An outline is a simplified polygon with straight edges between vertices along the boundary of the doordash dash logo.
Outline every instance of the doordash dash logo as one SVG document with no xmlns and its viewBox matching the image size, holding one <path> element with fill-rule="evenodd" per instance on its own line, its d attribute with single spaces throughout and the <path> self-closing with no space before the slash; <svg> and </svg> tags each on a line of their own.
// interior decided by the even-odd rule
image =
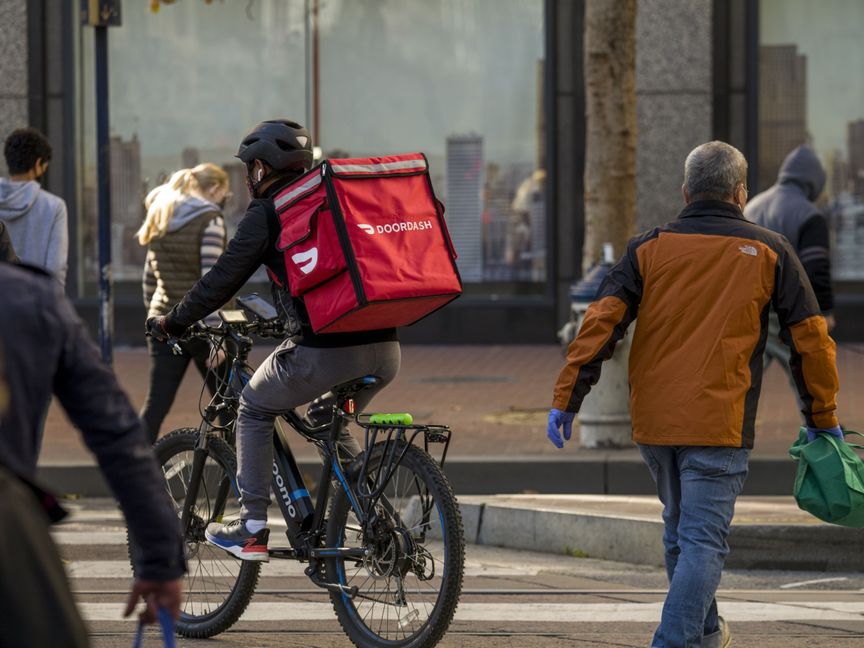
<svg viewBox="0 0 864 648">
<path fill-rule="evenodd" d="M 432 220 L 422 220 L 418 221 L 400 221 L 392 223 L 374 225 L 358 223 L 356 226 L 369 235 L 380 235 L 407 232 L 431 230 L 434 226 Z"/>
<path fill-rule="evenodd" d="M 317 265 L 318 257 L 318 250 L 316 246 L 307 251 L 297 253 L 291 256 L 291 260 L 295 263 L 302 272 L 307 275 L 313 271 Z"/>
</svg>

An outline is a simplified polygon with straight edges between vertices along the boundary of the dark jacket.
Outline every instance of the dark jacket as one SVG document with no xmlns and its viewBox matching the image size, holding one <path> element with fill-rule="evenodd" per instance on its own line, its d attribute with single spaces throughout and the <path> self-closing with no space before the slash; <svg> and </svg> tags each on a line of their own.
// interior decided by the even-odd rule
<svg viewBox="0 0 864 648">
<path fill-rule="evenodd" d="M 554 408 L 577 412 L 586 394 L 599 377 L 602 361 L 608 358 L 632 321 L 637 320 L 629 361 L 630 401 L 634 441 L 645 444 L 701 446 L 753 447 L 756 410 L 760 390 L 769 305 L 778 313 L 782 338 L 792 349 L 790 365 L 800 392 L 807 424 L 822 429 L 838 425 L 835 414 L 838 376 L 835 364 L 835 347 L 800 262 L 786 239 L 747 221 L 734 204 L 716 201 L 702 201 L 689 204 L 677 220 L 631 239 L 624 257 L 611 269 L 601 287 L 598 300 L 590 305 L 554 390 Z"/>
<path fill-rule="evenodd" d="M 829 312 L 833 307 L 829 246 L 829 233 L 826 219 L 813 202 L 824 189 L 826 174 L 816 154 L 807 146 L 800 146 L 787 155 L 781 167 L 776 184 L 754 198 L 745 208 L 745 215 L 749 220 L 783 235 L 791 242 L 799 257 L 810 281 L 822 311 Z"/>
<path fill-rule="evenodd" d="M 0 292 L 3 296 L 3 315 L 0 319 L 0 343 L 3 347 L 3 363 L 11 400 L 8 412 L 0 418 L 0 462 L 13 472 L 28 478 L 35 476 L 44 418 L 53 393 L 74 425 L 80 429 L 87 447 L 93 452 L 124 513 L 132 536 L 143 549 L 136 565 L 136 574 L 144 579 L 167 580 L 179 577 L 186 570 L 178 520 L 168 499 L 162 475 L 146 437 L 144 427 L 112 372 L 104 363 L 58 283 L 43 272 L 22 266 L 0 264 Z"/>
<path fill-rule="evenodd" d="M 338 347 L 396 340 L 395 328 L 357 333 L 314 334 L 303 300 L 290 296 L 283 252 L 277 249 L 280 226 L 272 198 L 286 183 L 269 188 L 266 197 L 251 202 L 226 250 L 207 274 L 202 277 L 166 317 L 165 328 L 170 334 L 179 336 L 191 325 L 219 308 L 239 291 L 261 265 L 266 266 L 271 282 L 271 290 L 274 303 L 298 345 L 321 347 Z"/>
<path fill-rule="evenodd" d="M 15 252 L 4 221 L 0 221 L 0 261 L 12 263 L 18 263 L 19 259 Z"/>
</svg>

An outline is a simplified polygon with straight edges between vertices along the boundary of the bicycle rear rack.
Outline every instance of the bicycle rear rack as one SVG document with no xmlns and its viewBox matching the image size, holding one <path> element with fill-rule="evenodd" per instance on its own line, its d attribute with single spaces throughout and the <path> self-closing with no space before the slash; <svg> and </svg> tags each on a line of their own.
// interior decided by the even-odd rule
<svg viewBox="0 0 864 648">
<path fill-rule="evenodd" d="M 360 415 L 354 420 L 364 429 L 366 452 L 359 473 L 366 476 L 367 480 L 357 480 L 357 493 L 361 498 L 376 501 L 380 496 L 410 447 L 422 435 L 423 441 L 422 448 L 429 456 L 431 444 L 443 444 L 443 448 L 439 459 L 435 459 L 440 467 L 444 465 L 451 438 L 452 432 L 449 427 L 440 425 L 426 425 L 379 423 L 383 415 Z M 370 455 L 369 450 L 379 443 L 383 445 L 380 463 L 371 472 L 369 467 Z M 361 487 L 365 481 L 365 488 Z"/>
</svg>

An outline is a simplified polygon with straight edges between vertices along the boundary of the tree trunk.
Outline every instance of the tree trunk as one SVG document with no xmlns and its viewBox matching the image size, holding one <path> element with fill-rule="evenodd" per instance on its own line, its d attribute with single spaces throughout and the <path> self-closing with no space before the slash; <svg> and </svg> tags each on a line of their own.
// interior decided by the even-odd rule
<svg viewBox="0 0 864 648">
<path fill-rule="evenodd" d="M 636 184 L 635 180 L 637 125 L 635 83 L 636 25 L 636 0 L 587 0 L 585 14 L 586 157 L 585 162 L 585 236 L 583 256 L 583 272 L 603 258 L 602 245 L 611 242 L 616 260 L 624 252 L 627 241 L 635 232 L 635 212 Z"/>
</svg>

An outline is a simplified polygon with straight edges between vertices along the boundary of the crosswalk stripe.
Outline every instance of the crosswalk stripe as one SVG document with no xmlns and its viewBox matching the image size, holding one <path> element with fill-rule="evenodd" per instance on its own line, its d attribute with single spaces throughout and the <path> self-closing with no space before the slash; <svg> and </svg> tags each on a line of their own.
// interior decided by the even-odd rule
<svg viewBox="0 0 864 648">
<path fill-rule="evenodd" d="M 613 622 L 632 622 L 655 623 L 660 619 L 662 603 L 461 603 L 456 611 L 455 620 L 465 622 L 546 622 L 550 623 Z M 864 604 L 851 602 L 801 603 L 788 602 L 766 603 L 742 602 L 720 602 L 719 611 L 728 621 L 749 622 L 799 621 L 808 619 L 826 621 L 861 621 L 864 614 Z M 250 622 L 273 621 L 303 621 L 334 620 L 334 612 L 329 603 L 292 602 L 253 602 L 243 614 L 242 621 Z M 103 621 L 118 621 L 121 617 L 123 605 L 113 603 L 79 603 L 85 619 L 92 622 Z"/>
<path fill-rule="evenodd" d="M 70 578 L 98 578 L 102 579 L 127 578 L 131 577 L 131 569 L 128 561 L 118 560 L 74 560 L 66 563 L 66 569 Z M 465 570 L 465 577 L 478 577 L 535 576 L 539 574 L 540 570 L 535 568 L 503 567 L 479 565 L 468 563 Z M 305 563 L 301 563 L 290 560 L 274 560 L 262 565 L 261 577 L 293 577 L 304 576 Z M 227 573 L 236 571 L 237 561 L 228 560 L 219 562 Z"/>
</svg>

